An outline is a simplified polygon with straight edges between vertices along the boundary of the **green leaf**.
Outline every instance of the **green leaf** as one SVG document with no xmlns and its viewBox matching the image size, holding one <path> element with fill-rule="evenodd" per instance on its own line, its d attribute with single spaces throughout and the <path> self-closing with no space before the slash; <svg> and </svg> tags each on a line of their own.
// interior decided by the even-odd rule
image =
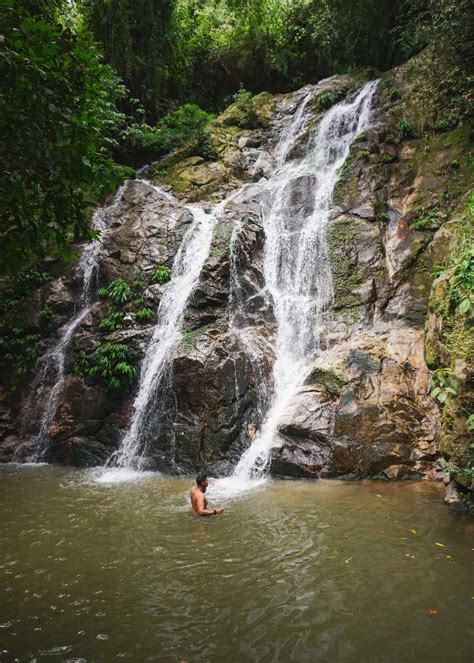
<svg viewBox="0 0 474 663">
<path fill-rule="evenodd" d="M 464 299 L 460 304 L 457 309 L 460 314 L 464 314 L 468 312 L 471 306 L 471 304 L 470 299 Z"/>
</svg>

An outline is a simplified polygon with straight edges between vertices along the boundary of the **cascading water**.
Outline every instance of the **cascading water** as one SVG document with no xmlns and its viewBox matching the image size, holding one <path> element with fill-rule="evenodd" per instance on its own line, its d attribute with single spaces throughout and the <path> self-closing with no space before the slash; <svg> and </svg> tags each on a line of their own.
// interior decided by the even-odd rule
<svg viewBox="0 0 474 663">
<path fill-rule="evenodd" d="M 216 213 L 209 214 L 199 207 L 190 205 L 186 208 L 194 215 L 194 222 L 186 233 L 175 257 L 170 281 L 164 292 L 158 308 L 158 321 L 146 351 L 141 370 L 137 395 L 134 402 L 131 422 L 118 450 L 109 459 L 107 466 L 126 470 L 141 470 L 144 464 L 147 441 L 148 408 L 156 394 L 168 366 L 172 349 L 181 337 L 182 323 L 187 303 L 198 281 L 202 268 L 210 249 Z M 115 480 L 116 474 L 101 476 L 102 481 Z"/>
<path fill-rule="evenodd" d="M 311 93 L 303 99 L 291 125 L 285 130 L 275 150 L 277 170 L 269 180 L 249 187 L 251 196 L 262 199 L 265 236 L 264 271 L 267 288 L 272 298 L 277 325 L 276 356 L 273 371 L 274 392 L 273 401 L 265 419 L 259 436 L 242 456 L 231 479 L 223 480 L 222 492 L 228 495 L 250 487 L 252 479 L 262 479 L 269 461 L 270 449 L 276 444 L 277 428 L 282 415 L 302 385 L 320 349 L 320 339 L 325 313 L 331 305 L 333 296 L 331 271 L 326 240 L 326 233 L 330 218 L 333 191 L 338 178 L 338 172 L 348 155 L 351 143 L 368 124 L 370 117 L 371 101 L 377 84 L 376 80 L 367 84 L 353 97 L 334 106 L 324 116 L 310 140 L 306 154 L 301 160 L 285 161 L 299 133 L 304 126 L 304 115 Z M 302 203 L 301 189 L 307 198 L 310 204 Z"/>
<path fill-rule="evenodd" d="M 28 434 L 32 422 L 40 422 L 34 433 L 35 441 L 33 449 L 27 460 L 34 463 L 42 460 L 47 450 L 49 439 L 49 431 L 55 416 L 63 387 L 66 352 L 77 329 L 90 310 L 93 297 L 93 287 L 99 258 L 108 224 L 108 215 L 120 202 L 123 192 L 123 186 L 117 192 L 110 206 L 95 210 L 92 221 L 92 229 L 98 233 L 98 238 L 89 243 L 84 249 L 77 269 L 77 273 L 81 280 L 81 289 L 77 311 L 71 320 L 61 329 L 58 342 L 39 359 L 37 372 L 32 387 L 30 396 L 24 409 L 24 421 L 23 434 Z"/>
<path fill-rule="evenodd" d="M 144 357 L 130 424 L 117 451 L 112 455 L 107 464 L 109 471 L 99 477 L 100 481 L 116 481 L 143 469 L 146 457 L 150 410 L 168 368 L 173 348 L 180 339 L 183 319 L 187 303 L 198 282 L 201 271 L 210 249 L 214 225 L 221 212 L 230 201 L 261 200 L 266 238 L 264 264 L 266 287 L 273 301 L 277 325 L 276 359 L 273 372 L 274 398 L 258 438 L 241 458 L 233 477 L 239 481 L 263 474 L 281 414 L 301 385 L 319 349 L 319 338 L 323 315 L 332 300 L 332 283 L 324 233 L 330 216 L 332 192 L 337 179 L 337 171 L 347 156 L 351 142 L 367 123 L 372 95 L 377 83 L 369 83 L 349 101 L 337 105 L 326 114 L 311 141 L 306 155 L 302 160 L 285 161 L 307 120 L 306 108 L 314 92 L 313 88 L 305 94 L 290 124 L 283 129 L 275 151 L 275 172 L 270 179 L 241 187 L 209 213 L 197 206 L 186 206 L 194 215 L 194 222 L 185 235 L 174 261 L 170 283 L 166 287 L 158 309 L 158 320 Z M 294 183 L 306 179 L 312 186 L 312 207 L 298 214 L 297 224 L 293 226 L 292 196 Z M 238 323 L 238 316 L 231 316 L 230 323 L 241 337 L 246 336 Z M 238 278 L 231 288 L 234 297 L 238 298 Z"/>
</svg>

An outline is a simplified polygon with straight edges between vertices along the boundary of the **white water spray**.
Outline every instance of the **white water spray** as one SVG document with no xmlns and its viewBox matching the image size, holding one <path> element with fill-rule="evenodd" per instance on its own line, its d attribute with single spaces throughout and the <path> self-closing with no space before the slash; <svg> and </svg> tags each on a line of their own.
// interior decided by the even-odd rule
<svg viewBox="0 0 474 663">
<path fill-rule="evenodd" d="M 81 280 L 81 289 L 78 309 L 73 317 L 60 331 L 59 338 L 55 345 L 39 359 L 37 373 L 31 389 L 31 394 L 24 409 L 25 420 L 23 435 L 27 432 L 28 425 L 32 420 L 39 421 L 39 427 L 35 435 L 35 445 L 27 460 L 35 463 L 41 461 L 46 453 L 49 441 L 49 432 L 58 408 L 59 400 L 63 389 L 66 352 L 76 331 L 91 309 L 93 294 L 93 286 L 97 270 L 98 260 L 103 247 L 104 239 L 108 224 L 108 216 L 121 201 L 124 187 L 120 187 L 109 206 L 95 210 L 92 221 L 92 229 L 98 234 L 98 238 L 93 240 L 84 248 L 77 269 L 77 273 Z"/>
<path fill-rule="evenodd" d="M 272 297 L 277 325 L 276 358 L 273 370 L 274 392 L 273 401 L 258 437 L 242 456 L 231 478 L 217 481 L 213 486 L 215 495 L 232 496 L 262 483 L 270 456 L 270 449 L 278 444 L 277 431 L 279 422 L 286 409 L 303 384 L 312 365 L 320 350 L 320 337 L 324 322 L 324 315 L 333 302 L 332 280 L 326 237 L 332 206 L 333 191 L 338 178 L 338 172 L 348 155 L 350 146 L 359 133 L 365 129 L 370 120 L 371 102 L 378 82 L 370 82 L 351 98 L 332 107 L 324 116 L 310 140 L 305 158 L 284 163 L 305 123 L 305 111 L 311 94 L 304 98 L 290 126 L 285 130 L 275 151 L 278 168 L 270 180 L 253 186 L 252 194 L 257 196 L 259 187 L 267 202 L 263 206 L 265 237 L 264 267 L 266 286 Z"/>
</svg>

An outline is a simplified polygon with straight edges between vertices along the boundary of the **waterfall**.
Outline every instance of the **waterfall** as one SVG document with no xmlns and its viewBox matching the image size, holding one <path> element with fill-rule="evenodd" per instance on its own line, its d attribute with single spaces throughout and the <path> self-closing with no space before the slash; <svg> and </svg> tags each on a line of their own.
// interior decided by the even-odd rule
<svg viewBox="0 0 474 663">
<path fill-rule="evenodd" d="M 334 106 L 326 113 L 310 138 L 305 156 L 299 160 L 286 160 L 303 125 L 309 94 L 302 101 L 292 123 L 283 132 L 275 151 L 277 169 L 270 179 L 252 186 L 251 195 L 261 200 L 265 231 L 264 270 L 266 286 L 273 302 L 277 328 L 273 381 L 274 387 L 273 400 L 257 438 L 243 454 L 230 480 L 224 480 L 226 493 L 244 489 L 252 478 L 262 479 L 269 461 L 271 447 L 276 445 L 278 424 L 286 408 L 302 386 L 311 367 L 320 350 L 320 336 L 323 329 L 325 314 L 332 304 L 333 295 L 332 282 L 326 235 L 331 216 L 333 191 L 338 178 L 338 171 L 347 157 L 352 143 L 357 136 L 369 124 L 372 98 L 378 82 L 374 81 L 365 85 L 358 93 Z"/>
<path fill-rule="evenodd" d="M 84 248 L 77 269 L 77 274 L 81 281 L 81 289 L 77 309 L 72 319 L 60 329 L 58 339 L 54 346 L 50 349 L 39 359 L 37 373 L 31 389 L 30 395 L 24 408 L 24 424 L 22 433 L 27 434 L 32 421 L 38 421 L 39 425 L 35 432 L 35 441 L 34 446 L 27 460 L 31 462 L 41 462 L 47 450 L 49 441 L 49 430 L 56 414 L 64 383 L 64 376 L 66 353 L 75 332 L 91 309 L 93 298 L 93 288 L 99 257 L 102 250 L 105 234 L 108 224 L 108 216 L 121 201 L 124 187 L 120 187 L 115 195 L 110 206 L 103 208 L 98 208 L 93 215 L 92 228 L 98 234 L 98 238 L 93 240 Z"/>
<path fill-rule="evenodd" d="M 149 408 L 158 390 L 169 363 L 172 349 L 181 337 L 182 323 L 187 303 L 198 282 L 202 267 L 209 253 L 216 216 L 223 203 L 212 213 L 208 214 L 202 208 L 192 205 L 185 206 L 193 215 L 194 221 L 184 236 L 180 247 L 175 257 L 170 280 L 164 292 L 158 308 L 158 321 L 146 351 L 142 364 L 139 381 L 138 391 L 133 404 L 133 412 L 130 424 L 117 451 L 113 454 L 107 463 L 107 467 L 112 467 L 141 470 L 144 464 L 147 441 L 147 425 L 149 414 Z"/>
</svg>

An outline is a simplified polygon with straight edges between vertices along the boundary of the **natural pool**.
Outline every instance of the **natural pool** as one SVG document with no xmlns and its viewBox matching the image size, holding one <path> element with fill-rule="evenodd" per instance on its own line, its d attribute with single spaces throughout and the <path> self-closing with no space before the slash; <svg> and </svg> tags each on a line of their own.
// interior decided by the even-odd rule
<svg viewBox="0 0 474 663">
<path fill-rule="evenodd" d="M 114 660 L 203 663 L 240 662 L 394 663 L 400 661 L 469 663 L 472 659 L 472 595 L 473 522 L 450 514 L 442 503 L 442 486 L 426 483 L 276 481 L 227 502 L 224 516 L 198 520 L 189 515 L 187 494 L 191 481 L 150 475 L 140 481 L 98 485 L 95 472 L 47 466 L 1 466 L 2 537 L 0 619 L 0 661 L 67 661 L 76 663 Z"/>
</svg>

